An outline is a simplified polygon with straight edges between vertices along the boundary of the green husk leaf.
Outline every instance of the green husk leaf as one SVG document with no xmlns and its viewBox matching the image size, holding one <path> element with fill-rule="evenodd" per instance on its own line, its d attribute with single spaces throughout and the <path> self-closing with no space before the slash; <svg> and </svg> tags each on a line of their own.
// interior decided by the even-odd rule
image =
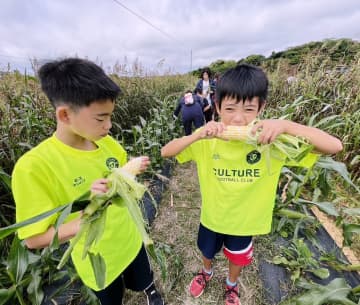
<svg viewBox="0 0 360 305">
<path fill-rule="evenodd" d="M 106 209 L 104 209 L 98 216 L 95 220 L 93 220 L 86 233 L 85 242 L 83 250 L 82 259 L 86 259 L 85 258 L 92 244 L 96 244 L 101 238 L 103 234 L 105 228 L 106 214 Z"/>
<path fill-rule="evenodd" d="M 97 285 L 99 289 L 103 289 L 105 288 L 106 270 L 106 265 L 104 260 L 100 254 L 96 254 L 96 255 L 90 252 L 88 253 L 93 270 L 96 282 Z"/>
</svg>

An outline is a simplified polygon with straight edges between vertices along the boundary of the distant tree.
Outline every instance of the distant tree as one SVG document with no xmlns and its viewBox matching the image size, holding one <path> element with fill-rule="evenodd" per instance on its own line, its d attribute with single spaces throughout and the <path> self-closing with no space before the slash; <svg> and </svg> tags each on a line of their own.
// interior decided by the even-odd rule
<svg viewBox="0 0 360 305">
<path fill-rule="evenodd" d="M 210 64 L 210 68 L 213 73 L 218 73 L 222 74 L 223 73 L 227 70 L 236 66 L 236 61 L 232 60 L 227 61 L 223 60 L 218 60 Z"/>
<path fill-rule="evenodd" d="M 328 39 L 321 41 L 313 41 L 302 45 L 289 48 L 286 50 L 277 52 L 273 51 L 269 57 L 265 58 L 264 56 L 256 54 L 250 55 L 236 62 L 232 60 L 224 60 L 220 59 L 210 64 L 211 71 L 214 73 L 222 73 L 228 69 L 240 63 L 245 62 L 256 65 L 261 65 L 272 72 L 280 63 L 283 65 L 288 65 L 295 67 L 304 62 L 309 56 L 313 57 L 316 56 L 319 60 L 320 65 L 322 61 L 322 58 L 326 58 L 330 57 L 331 60 L 330 65 L 334 66 L 348 64 L 356 58 L 360 52 L 360 42 L 349 39 Z M 192 74 L 199 76 L 202 69 L 192 71 Z"/>
<path fill-rule="evenodd" d="M 237 62 L 238 64 L 242 63 L 246 63 L 251 64 L 256 66 L 260 66 L 266 59 L 266 57 L 262 55 L 254 54 L 255 55 L 251 55 L 245 58 L 240 60 Z"/>
</svg>

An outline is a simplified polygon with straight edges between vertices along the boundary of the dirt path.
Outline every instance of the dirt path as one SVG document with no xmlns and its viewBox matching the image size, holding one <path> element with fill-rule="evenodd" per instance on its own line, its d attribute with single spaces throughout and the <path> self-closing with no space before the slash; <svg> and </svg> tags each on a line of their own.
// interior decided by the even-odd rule
<svg viewBox="0 0 360 305">
<path fill-rule="evenodd" d="M 193 276 L 201 266 L 201 258 L 196 243 L 199 220 L 201 200 L 195 164 L 188 163 L 184 165 L 177 165 L 170 180 L 167 190 L 164 194 L 159 209 L 158 214 L 152 226 L 151 235 L 157 245 L 162 251 L 166 259 L 167 269 L 167 277 L 165 281 L 160 280 L 161 273 L 158 268 L 154 266 L 158 285 L 163 293 L 167 305 L 214 304 L 223 304 L 224 282 L 227 272 L 227 263 L 221 251 L 217 256 L 214 265 L 214 277 L 204 293 L 199 299 L 192 298 L 188 292 L 188 286 Z M 251 266 L 244 269 L 239 279 L 242 304 L 253 305 L 265 305 L 262 295 L 261 283 L 258 276 L 257 258 Z M 127 292 L 125 305 L 138 305 L 147 304 L 142 293 L 138 294 Z M 255 248 L 260 241 L 254 240 Z"/>
</svg>

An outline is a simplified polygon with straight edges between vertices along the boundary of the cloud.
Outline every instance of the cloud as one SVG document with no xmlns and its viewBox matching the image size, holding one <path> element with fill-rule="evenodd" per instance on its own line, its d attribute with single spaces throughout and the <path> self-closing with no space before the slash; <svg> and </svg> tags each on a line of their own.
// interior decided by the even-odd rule
<svg viewBox="0 0 360 305">
<path fill-rule="evenodd" d="M 170 68 L 174 71 L 183 72 L 208 64 L 218 59 L 232 59 L 237 60 L 252 54 L 270 55 L 272 51 L 278 51 L 311 41 L 317 41 L 329 38 L 351 38 L 359 41 L 360 7 L 357 0 L 329 1 L 294 0 L 284 1 L 247 0 L 199 1 L 188 0 L 178 1 L 162 0 L 150 2 L 143 0 L 130 1 L 110 0 L 105 1 L 85 0 L 72 1 L 68 0 L 57 1 L 43 0 L 24 1 L 16 0 L 2 0 L 0 4 L 0 68 L 5 66 L 7 62 L 20 68 L 28 66 L 28 58 L 37 58 L 41 60 L 75 55 L 99 61 L 109 67 L 125 58 L 130 62 L 137 59 L 148 69 L 157 68 L 159 62 L 164 62 L 164 70 Z"/>
</svg>

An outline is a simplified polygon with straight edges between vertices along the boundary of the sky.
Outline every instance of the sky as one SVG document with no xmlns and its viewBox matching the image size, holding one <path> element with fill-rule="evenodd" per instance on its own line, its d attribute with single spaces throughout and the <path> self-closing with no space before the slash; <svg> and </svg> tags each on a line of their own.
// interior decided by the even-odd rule
<svg viewBox="0 0 360 305">
<path fill-rule="evenodd" d="M 132 71 L 136 65 L 146 73 L 183 73 L 208 65 L 217 60 L 239 60 L 253 54 L 261 54 L 267 57 L 274 51 L 280 51 L 312 41 L 320 41 L 327 39 L 349 38 L 360 42 L 360 0 L 217 0 L 155 0 L 28 0 L 0 0 L 0 70 L 13 69 L 30 71 L 35 61 L 37 65 L 50 60 L 74 56 L 87 58 L 102 65 L 107 72 L 113 72 L 115 67 L 121 65 L 123 70 Z"/>
</svg>

